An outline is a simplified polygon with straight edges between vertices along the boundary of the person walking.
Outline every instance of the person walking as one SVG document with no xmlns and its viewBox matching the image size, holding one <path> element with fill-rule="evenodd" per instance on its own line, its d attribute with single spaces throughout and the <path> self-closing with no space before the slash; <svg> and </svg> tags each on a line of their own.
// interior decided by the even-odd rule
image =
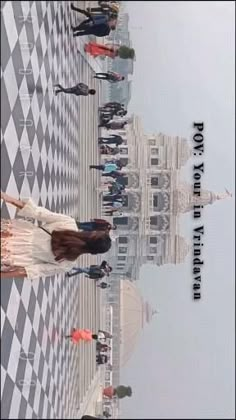
<svg viewBox="0 0 236 420">
<path fill-rule="evenodd" d="M 114 116 L 115 115 L 116 115 L 120 112 L 125 111 L 124 106 L 124 104 L 120 104 L 115 102 L 111 102 L 109 106 L 109 103 L 108 103 L 101 107 L 99 107 L 99 112 L 104 113 L 108 113 Z"/>
<path fill-rule="evenodd" d="M 119 157 L 119 159 L 112 157 L 114 158 L 110 158 L 105 160 L 105 164 L 109 163 L 113 163 L 117 165 L 120 169 L 125 166 L 127 166 L 127 163 L 123 163 L 121 159 Z"/>
<path fill-rule="evenodd" d="M 73 37 L 79 36 L 90 35 L 94 35 L 98 37 L 104 37 L 110 34 L 110 32 L 116 28 L 117 21 L 117 17 L 106 14 L 105 13 L 97 15 L 91 13 L 85 10 L 78 8 L 71 4 L 71 9 L 84 15 L 88 18 L 82 22 L 77 26 L 71 26 L 73 33 Z"/>
<path fill-rule="evenodd" d="M 109 194 L 107 195 L 103 195 L 103 202 L 113 202 L 117 201 L 121 202 L 123 201 L 123 197 L 121 193 L 117 193 L 119 194 L 112 194 L 114 195 Z"/>
<path fill-rule="evenodd" d="M 82 96 L 95 95 L 96 91 L 95 89 L 90 89 L 87 84 L 82 83 L 78 83 L 78 84 L 70 88 L 64 88 L 61 84 L 57 84 L 53 86 L 57 88 L 55 91 L 55 95 L 57 95 L 62 92 L 68 94 L 73 94 L 77 96 Z"/>
<path fill-rule="evenodd" d="M 101 144 L 100 149 L 101 154 L 108 155 L 115 155 L 120 153 L 120 151 L 119 147 L 110 147 L 107 145 L 102 145 Z"/>
<path fill-rule="evenodd" d="M 127 121 L 119 121 L 114 120 L 104 123 L 99 124 L 99 127 L 103 127 L 108 129 L 108 130 L 112 129 L 113 130 L 123 129 L 128 123 Z"/>
<path fill-rule="evenodd" d="M 95 73 L 97 74 L 93 77 L 95 78 L 108 81 L 112 83 L 120 82 L 121 81 L 125 79 L 126 78 L 118 73 L 109 71 L 107 72 L 103 72 Z"/>
<path fill-rule="evenodd" d="M 108 174 L 119 169 L 121 169 L 121 165 L 119 165 L 115 163 L 105 163 L 101 165 L 90 165 L 90 169 L 94 169 L 101 170 L 105 173 L 103 174 Z"/>
<path fill-rule="evenodd" d="M 114 181 L 108 185 L 108 189 L 109 193 L 110 194 L 112 195 L 117 193 L 118 194 L 124 192 L 125 192 L 125 186 L 116 181 Z"/>
<path fill-rule="evenodd" d="M 97 350 L 101 355 L 101 353 L 105 354 L 103 353 L 108 353 L 109 349 L 110 351 L 111 349 L 112 348 L 105 343 L 97 342 Z"/>
<path fill-rule="evenodd" d="M 100 287 L 102 289 L 110 288 L 112 286 L 104 282 L 99 283 L 101 284 L 97 284 L 97 287 Z"/>
<path fill-rule="evenodd" d="M 121 217 L 123 216 L 123 212 L 119 211 L 116 209 L 105 209 L 104 215 L 106 216 L 115 217 L 113 216 L 117 217 Z"/>
<path fill-rule="evenodd" d="M 112 270 L 112 269 L 110 266 L 108 270 L 108 268 L 99 266 L 100 265 L 92 265 L 89 267 L 82 268 L 78 267 L 73 267 L 73 269 L 65 275 L 70 278 L 78 274 L 85 273 L 87 278 L 88 277 L 91 279 L 97 280 L 101 279 L 106 276 L 110 276 L 109 275 Z"/>
<path fill-rule="evenodd" d="M 123 173 L 119 171 L 113 171 L 109 173 L 102 173 L 102 176 L 115 178 L 115 179 L 125 176 L 125 173 Z"/>
<path fill-rule="evenodd" d="M 100 263 L 100 268 L 102 268 L 108 271 L 109 272 L 110 272 L 112 271 L 112 267 L 110 266 L 106 260 L 103 260 L 101 264 Z"/>
<path fill-rule="evenodd" d="M 29 221 L 20 219 L 1 220 L 1 274 L 3 278 L 16 277 L 34 279 L 44 276 L 50 276 L 59 273 L 66 272 L 73 268 L 75 260 L 83 254 L 97 254 L 107 252 L 111 246 L 111 239 L 109 236 L 109 231 L 79 232 L 75 219 L 67 215 L 55 213 L 48 210 L 35 204 L 32 199 L 20 200 L 15 199 L 6 194 L 1 191 L 1 199 L 17 208 L 18 216 L 36 219 L 44 224 L 40 227 Z"/>
<path fill-rule="evenodd" d="M 84 45 L 84 51 L 95 57 L 95 58 L 100 56 L 103 57 L 108 57 L 113 59 L 118 56 L 118 47 L 101 44 L 94 42 L 90 42 Z"/>
<path fill-rule="evenodd" d="M 109 35 L 111 31 L 115 30 L 117 22 L 117 18 L 110 18 L 106 15 L 100 15 L 98 16 L 93 16 L 93 20 L 91 21 L 88 20 L 75 27 L 71 26 L 71 28 L 73 32 L 73 37 L 89 35 L 93 35 L 97 37 L 104 37 Z"/>
<path fill-rule="evenodd" d="M 112 339 L 113 338 L 112 334 L 109 333 L 109 332 L 99 329 L 98 332 L 99 333 L 97 334 L 102 333 L 105 339 Z"/>
<path fill-rule="evenodd" d="M 109 208 L 109 210 L 115 209 L 116 210 L 122 208 L 124 204 L 122 200 L 122 202 L 118 201 L 113 201 L 115 202 L 107 202 L 103 204 L 105 208 L 105 209 Z"/>
<path fill-rule="evenodd" d="M 98 339 L 98 335 L 97 334 L 93 334 L 91 330 L 87 329 L 77 329 L 73 328 L 70 334 L 65 336 L 66 339 L 72 339 L 70 340 L 74 343 L 79 343 L 80 341 L 84 341 L 88 342 L 94 340 L 92 339 L 96 340 Z"/>
<path fill-rule="evenodd" d="M 98 365 L 105 364 L 108 362 L 108 357 L 107 355 L 97 354 L 96 357 L 96 362 Z"/>
<path fill-rule="evenodd" d="M 115 114 L 116 116 L 123 117 L 127 115 L 127 110 L 121 109 L 122 110 L 118 110 L 114 111 L 113 117 Z"/>
<path fill-rule="evenodd" d="M 124 108 L 124 104 L 119 103 L 119 102 L 114 101 L 112 102 L 105 103 L 103 107 L 101 108 L 109 108 L 118 109 L 122 109 Z"/>
<path fill-rule="evenodd" d="M 116 146 L 116 147 L 120 145 L 124 142 L 123 138 L 119 135 L 118 135 L 113 134 L 109 136 L 111 137 L 99 137 L 98 140 L 99 144 L 104 144 L 106 145 L 111 144 L 115 144 Z"/>
<path fill-rule="evenodd" d="M 107 221 L 103 219 L 98 219 L 94 218 L 96 219 L 91 219 L 91 221 L 89 222 L 76 222 L 77 224 L 78 229 L 80 229 L 86 231 L 103 231 L 116 230 L 117 228 L 117 226 L 113 224 L 113 225 Z"/>
<path fill-rule="evenodd" d="M 114 60 L 117 56 L 118 57 L 122 59 L 134 59 L 135 57 L 135 50 L 132 48 L 123 45 L 119 45 L 109 44 L 107 45 L 94 42 L 88 42 L 84 47 L 84 51 L 95 57 L 101 56 L 102 57 L 108 57 Z"/>
</svg>

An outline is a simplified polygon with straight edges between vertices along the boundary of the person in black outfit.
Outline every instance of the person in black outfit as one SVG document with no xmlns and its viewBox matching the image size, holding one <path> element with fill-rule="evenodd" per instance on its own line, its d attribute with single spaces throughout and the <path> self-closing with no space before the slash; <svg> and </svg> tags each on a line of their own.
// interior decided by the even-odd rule
<svg viewBox="0 0 236 420">
<path fill-rule="evenodd" d="M 119 109 L 124 108 L 124 104 L 122 104 L 118 102 L 112 101 L 114 102 L 109 102 L 104 105 L 104 108 L 117 108 Z"/>
<path fill-rule="evenodd" d="M 71 25 L 71 29 L 73 30 L 73 37 L 87 35 L 94 35 L 98 37 L 103 37 L 109 35 L 111 30 L 113 30 L 116 28 L 117 18 L 111 17 L 106 14 L 97 15 L 93 15 L 85 10 L 78 8 L 71 4 L 71 9 L 85 15 L 88 18 L 75 27 Z"/>
<path fill-rule="evenodd" d="M 115 111 L 113 115 L 120 116 L 121 117 L 125 117 L 123 116 L 127 115 L 127 110 L 122 109 L 120 110 Z"/>
<path fill-rule="evenodd" d="M 119 74 L 114 72 L 110 72 L 108 71 L 107 73 L 103 72 L 95 73 L 97 74 L 93 77 L 95 78 L 103 80 L 106 80 L 112 82 L 117 82 L 121 81 L 125 79 L 125 77 Z"/>
<path fill-rule="evenodd" d="M 92 265 L 89 267 L 83 268 L 77 267 L 79 268 L 74 267 L 71 271 L 66 273 L 66 277 L 70 278 L 82 273 L 86 273 L 86 277 L 88 277 L 91 279 L 97 280 L 101 279 L 107 275 L 109 275 L 109 273 L 107 274 L 104 269 L 101 269 L 101 267 L 97 265 Z"/>
<path fill-rule="evenodd" d="M 99 137 L 98 141 L 100 145 L 101 144 L 115 144 L 117 146 L 122 144 L 124 140 L 123 139 L 120 135 L 115 135 L 113 134 L 109 137 Z"/>
<path fill-rule="evenodd" d="M 106 269 L 110 271 L 112 271 L 112 267 L 108 264 L 106 260 L 103 260 L 101 264 L 100 265 L 101 270 L 102 269 Z"/>
<path fill-rule="evenodd" d="M 96 361 L 98 365 L 107 363 L 108 359 L 108 356 L 106 355 L 97 355 L 96 357 Z"/>
<path fill-rule="evenodd" d="M 120 192 L 119 194 L 115 194 L 111 195 L 112 194 L 106 195 L 103 196 L 103 200 L 104 202 L 108 202 L 121 201 L 122 199 L 122 195 Z"/>
<path fill-rule="evenodd" d="M 77 96 L 83 96 L 94 95 L 96 92 L 97 91 L 93 89 L 89 89 L 89 88 L 86 84 L 82 83 L 78 83 L 78 84 L 70 88 L 65 88 L 61 85 L 59 84 L 55 84 L 57 85 L 53 86 L 59 89 L 55 90 L 55 95 L 62 92 L 65 93 L 69 94 L 73 94 Z"/>
<path fill-rule="evenodd" d="M 99 288 L 104 289 L 111 287 L 111 285 L 104 282 L 99 283 L 101 284 L 97 284 L 97 287 L 101 287 Z"/>
<path fill-rule="evenodd" d="M 126 175 L 127 174 L 117 171 L 113 171 L 109 173 L 102 173 L 101 176 L 107 177 L 111 177 L 117 179 L 118 177 L 122 177 Z"/>
<path fill-rule="evenodd" d="M 110 147 L 107 145 L 102 145 L 101 144 L 100 149 L 101 154 L 108 155 L 115 155 L 119 153 L 120 153 L 120 151 L 119 147 L 113 147 L 115 148 Z"/>
</svg>

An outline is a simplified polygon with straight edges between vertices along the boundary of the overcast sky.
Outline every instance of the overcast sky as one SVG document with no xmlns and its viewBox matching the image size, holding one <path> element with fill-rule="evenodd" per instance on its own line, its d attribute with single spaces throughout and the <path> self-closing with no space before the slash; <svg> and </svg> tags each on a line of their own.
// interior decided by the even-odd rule
<svg viewBox="0 0 236 420">
<path fill-rule="evenodd" d="M 141 279 L 138 284 L 144 296 L 160 313 L 142 332 L 135 353 L 122 372 L 121 383 L 133 386 L 133 396 L 124 400 L 121 406 L 122 418 L 234 418 L 234 352 L 234 312 L 235 296 L 234 275 L 234 197 L 217 203 L 204 209 L 202 220 L 205 226 L 204 251 L 205 266 L 203 272 L 201 301 L 193 302 L 191 298 L 192 275 L 190 257 L 183 265 L 158 267 L 146 266 L 142 268 Z M 146 132 L 161 132 L 171 135 L 178 135 L 191 139 L 193 120 L 203 120 L 205 124 L 205 140 L 206 152 L 204 158 L 206 170 L 203 185 L 215 192 L 223 192 L 225 187 L 234 192 L 234 113 L 235 88 L 234 81 L 235 64 L 234 59 L 234 2 L 134 2 L 127 2 L 127 8 L 130 15 L 130 30 L 136 57 L 131 100 L 129 110 L 141 116 Z M 189 238 L 194 224 L 190 216 L 183 216 L 183 230 Z"/>
</svg>

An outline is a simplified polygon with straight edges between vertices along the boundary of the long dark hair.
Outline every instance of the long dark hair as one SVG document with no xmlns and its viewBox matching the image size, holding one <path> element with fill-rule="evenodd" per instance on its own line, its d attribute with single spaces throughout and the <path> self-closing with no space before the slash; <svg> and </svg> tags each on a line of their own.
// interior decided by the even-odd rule
<svg viewBox="0 0 236 420">
<path fill-rule="evenodd" d="M 55 260 L 58 261 L 63 260 L 74 261 L 81 255 L 86 253 L 93 254 L 106 253 L 110 249 L 111 245 L 111 240 L 109 236 L 109 232 L 107 231 L 78 232 L 70 230 L 64 230 L 58 231 L 54 230 L 52 233 L 51 245 L 52 251 L 55 256 Z"/>
</svg>

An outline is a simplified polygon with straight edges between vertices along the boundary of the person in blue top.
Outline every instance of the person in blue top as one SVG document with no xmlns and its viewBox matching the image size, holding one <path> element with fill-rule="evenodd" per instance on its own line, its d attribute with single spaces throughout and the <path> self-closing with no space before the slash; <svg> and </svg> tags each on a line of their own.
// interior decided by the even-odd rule
<svg viewBox="0 0 236 420">
<path fill-rule="evenodd" d="M 117 22 L 117 18 L 111 17 L 106 14 L 93 15 L 85 10 L 77 8 L 71 3 L 71 9 L 85 15 L 88 19 L 82 22 L 76 27 L 70 26 L 73 31 L 73 37 L 87 35 L 94 35 L 98 37 L 103 37 L 109 35 L 111 30 L 115 30 Z"/>
<path fill-rule="evenodd" d="M 122 164 L 120 163 L 104 163 L 106 164 L 96 165 L 90 165 L 90 169 L 95 169 L 103 171 L 104 174 L 108 174 L 118 170 L 122 168 Z"/>
</svg>

